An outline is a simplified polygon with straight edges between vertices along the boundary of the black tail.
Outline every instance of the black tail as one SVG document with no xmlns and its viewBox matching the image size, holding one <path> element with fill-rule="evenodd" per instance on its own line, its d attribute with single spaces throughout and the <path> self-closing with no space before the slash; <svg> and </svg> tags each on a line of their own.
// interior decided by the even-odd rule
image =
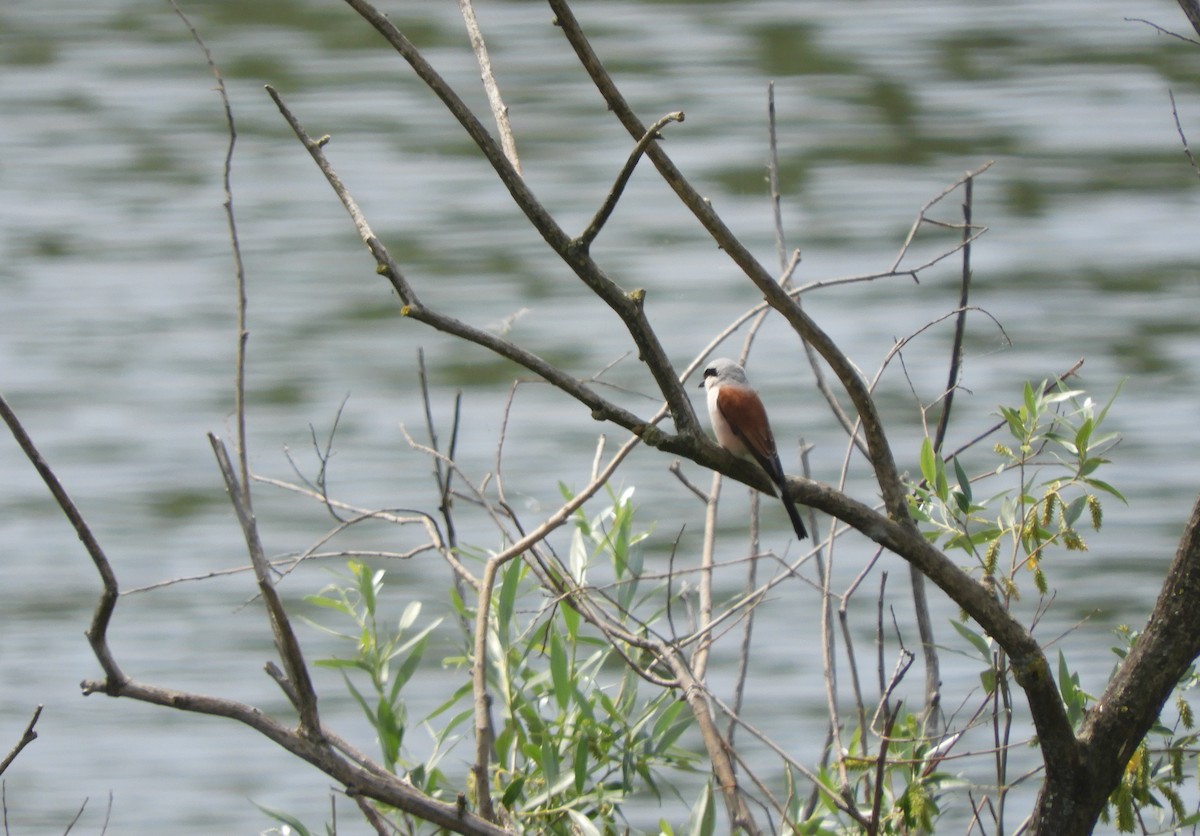
<svg viewBox="0 0 1200 836">
<path fill-rule="evenodd" d="M 808 536 L 808 532 L 801 518 L 798 507 L 791 500 L 786 485 L 786 478 L 777 454 L 768 459 L 757 454 L 752 445 L 747 445 L 754 457 L 767 473 L 776 485 L 798 540 L 805 540 Z"/>
<path fill-rule="evenodd" d="M 780 490 L 784 506 L 791 521 L 798 540 L 803 540 L 807 538 L 808 533 L 802 520 L 798 507 L 792 502 L 781 484 Z"/>
</svg>

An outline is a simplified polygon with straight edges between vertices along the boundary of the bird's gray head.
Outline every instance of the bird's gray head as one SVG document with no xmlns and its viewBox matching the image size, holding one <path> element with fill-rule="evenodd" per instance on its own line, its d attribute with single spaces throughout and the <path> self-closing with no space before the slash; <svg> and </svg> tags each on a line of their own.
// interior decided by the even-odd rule
<svg viewBox="0 0 1200 836">
<path fill-rule="evenodd" d="M 711 361 L 703 372 L 703 379 L 700 385 L 707 388 L 723 383 L 728 382 L 747 384 L 747 379 L 743 368 L 734 361 L 727 358 L 719 358 Z"/>
</svg>

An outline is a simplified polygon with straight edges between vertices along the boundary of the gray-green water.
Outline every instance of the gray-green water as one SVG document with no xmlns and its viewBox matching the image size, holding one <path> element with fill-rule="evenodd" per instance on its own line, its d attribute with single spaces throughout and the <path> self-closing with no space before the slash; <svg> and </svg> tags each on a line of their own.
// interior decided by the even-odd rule
<svg viewBox="0 0 1200 836">
<path fill-rule="evenodd" d="M 1061 645 L 1096 692 L 1109 672 L 1110 627 L 1145 615 L 1196 490 L 1200 184 L 1181 153 L 1167 92 L 1174 91 L 1184 129 L 1200 138 L 1198 51 L 1127 17 L 1185 30 L 1174 2 L 898 3 L 878 2 L 579 3 L 576 13 L 643 119 L 682 109 L 688 121 L 669 129 L 666 149 L 766 263 L 773 263 L 773 233 L 764 183 L 766 84 L 775 80 L 788 242 L 803 249 L 800 282 L 879 271 L 889 264 L 918 208 L 966 170 L 997 161 L 976 186 L 975 219 L 991 229 L 974 249 L 974 301 L 1002 322 L 1011 347 L 984 316 L 975 317 L 951 440 L 968 439 L 1026 379 L 1047 377 L 1086 357 L 1082 382 L 1101 400 L 1128 378 L 1111 420 L 1125 435 L 1110 476 L 1133 501 L 1109 504 L 1092 550 L 1048 568 L 1059 595 L 1044 635 L 1093 616 Z M 143 0 L 9 0 L 0 10 L 0 386 L 94 526 L 126 588 L 243 564 L 241 540 L 203 434 L 229 435 L 234 347 L 233 278 L 219 188 L 225 139 L 220 107 L 202 57 L 168 4 Z M 427 300 L 482 326 L 523 311 L 513 338 L 586 377 L 629 350 L 612 318 L 540 244 L 455 124 L 365 24 L 334 0 L 281 2 L 185 4 L 227 78 L 240 133 L 233 180 L 250 293 L 250 419 L 253 467 L 287 479 L 285 444 L 311 473 L 310 423 L 324 433 L 348 392 L 330 483 L 336 494 L 367 507 L 433 505 L 427 462 L 407 449 L 398 425 L 421 429 L 414 357 L 424 347 L 443 420 L 457 387 L 465 391 L 461 462 L 476 477 L 490 470 L 513 369 L 404 320 L 331 192 L 261 89 L 274 84 L 314 135 L 330 133 L 332 162 Z M 82 832 L 98 832 L 112 791 L 112 833 L 254 832 L 268 825 L 248 799 L 320 822 L 328 813 L 328 781 L 232 723 L 77 694 L 96 668 L 83 636 L 99 584 L 79 544 L 12 443 L 0 444 L 0 750 L 16 738 L 35 705 L 45 703 L 39 738 L 4 776 L 13 833 L 61 832 L 86 796 Z M 585 225 L 630 146 L 580 72 L 544 4 L 480 2 L 478 11 L 511 112 L 528 181 L 569 230 Z M 235 697 L 283 711 L 279 693 L 260 670 L 272 648 L 244 575 L 124 598 L 111 635 L 125 669 L 142 680 Z M 623 286 L 647 288 L 647 309 L 674 359 L 681 364 L 757 296 L 646 166 L 596 246 L 596 257 Z M 756 634 L 771 668 L 754 681 L 749 711 L 802 759 L 816 759 L 823 714 L 818 645 L 797 647 L 796 635 L 817 635 L 817 596 L 769 603 Z M 584 483 L 598 428 L 580 408 L 542 386 L 521 387 L 507 433 L 506 483 L 531 519 L 558 500 L 556 482 Z M 869 374 L 892 343 L 956 304 L 957 261 L 907 280 L 855 285 L 806 295 L 807 307 Z M 770 322 L 751 367 L 786 449 L 803 433 L 817 479 L 836 480 L 844 440 L 810 386 L 791 336 Z M 694 554 L 703 516 L 665 470 L 669 459 L 643 450 L 624 469 L 662 556 L 685 523 L 684 553 Z M 483 102 L 456 4 L 399 2 L 384 7 L 473 102 Z M 328 529 L 319 507 L 262 487 L 255 498 L 268 550 L 301 551 Z M 919 432 L 907 383 L 895 367 L 881 386 L 902 467 L 914 468 Z M 926 400 L 943 386 L 949 330 L 941 328 L 906 352 L 907 371 Z M 448 574 L 430 559 L 395 567 L 396 613 L 413 596 L 435 602 Z M 416 706 L 431 706 L 460 680 L 433 667 L 414 687 Z M 402 549 L 413 535 L 383 528 L 358 534 L 355 544 Z M 745 499 L 728 489 L 722 513 L 732 549 Z M 325 714 L 371 749 L 351 704 Z M 838 568 L 849 579 L 870 550 L 847 544 Z M 317 567 L 288 582 L 297 596 L 326 582 Z M 908 611 L 900 567 L 892 564 L 889 603 Z M 491 546 L 484 522 L 463 514 L 464 537 Z M 948 690 L 976 675 L 947 658 Z M 775 544 L 783 547 L 787 521 L 767 510 Z M 628 359 L 613 380 L 645 387 Z M 307 631 L 312 656 L 330 649 Z M 939 630 L 954 611 L 939 600 Z"/>
</svg>

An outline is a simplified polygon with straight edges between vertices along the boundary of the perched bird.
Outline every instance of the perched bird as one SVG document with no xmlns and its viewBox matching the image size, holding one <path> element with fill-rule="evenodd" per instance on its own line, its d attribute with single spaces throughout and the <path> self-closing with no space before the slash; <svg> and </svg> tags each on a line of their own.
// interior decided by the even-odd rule
<svg viewBox="0 0 1200 836">
<path fill-rule="evenodd" d="M 778 486 L 783 503 L 798 538 L 802 540 L 807 537 L 807 532 L 797 508 L 789 498 L 784 474 L 763 403 L 755 390 L 749 385 L 743 368 L 731 359 L 721 358 L 712 361 L 704 371 L 702 385 L 707 391 L 707 405 L 714 433 L 720 446 L 737 456 L 753 458 L 766 472 L 774 484 Z"/>
</svg>

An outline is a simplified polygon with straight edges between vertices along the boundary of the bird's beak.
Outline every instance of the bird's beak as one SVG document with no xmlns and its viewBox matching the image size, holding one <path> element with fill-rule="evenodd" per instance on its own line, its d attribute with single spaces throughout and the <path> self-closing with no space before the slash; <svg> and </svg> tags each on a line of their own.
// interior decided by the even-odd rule
<svg viewBox="0 0 1200 836">
<path fill-rule="evenodd" d="M 706 383 L 706 379 L 702 379 L 699 384 L 697 388 L 705 388 Z"/>
</svg>

